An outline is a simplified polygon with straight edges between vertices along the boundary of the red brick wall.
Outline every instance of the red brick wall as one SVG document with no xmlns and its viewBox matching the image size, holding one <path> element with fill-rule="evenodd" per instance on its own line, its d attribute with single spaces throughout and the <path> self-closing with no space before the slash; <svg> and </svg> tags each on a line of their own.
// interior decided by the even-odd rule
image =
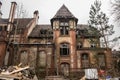
<svg viewBox="0 0 120 80">
<path fill-rule="evenodd" d="M 6 43 L 2 42 L 0 44 L 0 66 L 4 65 L 3 64 L 4 59 L 6 51 Z"/>
</svg>

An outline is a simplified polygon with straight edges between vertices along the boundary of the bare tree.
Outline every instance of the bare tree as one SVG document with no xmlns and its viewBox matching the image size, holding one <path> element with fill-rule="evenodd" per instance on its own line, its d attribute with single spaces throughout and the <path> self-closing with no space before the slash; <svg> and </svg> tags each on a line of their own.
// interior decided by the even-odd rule
<svg viewBox="0 0 120 80">
<path fill-rule="evenodd" d="M 16 14 L 17 18 L 26 18 L 28 15 L 28 13 L 24 7 L 25 6 L 21 3 L 19 3 L 17 7 L 16 13 L 18 14 Z"/>
<path fill-rule="evenodd" d="M 16 9 L 16 20 L 14 25 L 15 25 L 13 30 L 13 36 L 12 39 L 13 39 L 13 43 L 16 44 L 14 49 L 14 54 L 17 53 L 17 51 L 19 49 L 19 44 L 21 42 L 21 36 L 22 34 L 21 33 L 22 33 L 22 31 L 21 28 L 19 28 L 19 25 L 20 25 L 20 18 L 26 18 L 27 17 L 27 14 L 28 14 L 24 7 L 22 3 L 20 3 L 17 5 L 17 9 Z M 17 63 L 17 60 L 16 60 L 18 56 L 17 55 L 15 55 L 16 56 L 16 59 L 14 59 L 14 64 L 19 64 Z M 20 35 L 19 39 L 17 39 L 18 37 L 15 36 Z M 20 32 L 17 32 L 20 31 Z M 20 33 L 18 34 L 18 33 Z M 18 41 L 18 40 L 20 40 Z M 17 44 L 16 43 L 17 43 Z M 24 57 L 24 56 L 23 57 Z"/>
<path fill-rule="evenodd" d="M 112 9 L 112 14 L 113 14 L 115 18 L 115 22 L 116 20 L 119 24 L 120 22 L 120 0 L 111 0 L 112 7 L 111 5 Z"/>
</svg>

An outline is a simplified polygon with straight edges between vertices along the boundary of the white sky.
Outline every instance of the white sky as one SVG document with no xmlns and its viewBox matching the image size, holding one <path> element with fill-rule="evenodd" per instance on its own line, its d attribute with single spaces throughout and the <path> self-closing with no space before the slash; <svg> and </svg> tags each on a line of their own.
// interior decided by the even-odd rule
<svg viewBox="0 0 120 80">
<path fill-rule="evenodd" d="M 39 23 L 43 24 L 46 23 L 50 24 L 50 20 L 56 13 L 60 7 L 64 4 L 65 4 L 68 9 L 73 13 L 73 15 L 79 19 L 78 23 L 83 24 L 87 23 L 87 21 L 89 18 L 88 19 L 89 15 L 89 12 L 91 4 L 93 4 L 94 0 L 1 0 L 2 4 L 3 2 L 2 9 L 3 17 L 7 17 L 9 16 L 8 12 L 9 13 L 11 2 L 14 1 L 18 3 L 18 4 L 21 3 L 22 3 L 24 8 L 26 9 L 28 13 L 28 17 L 33 17 L 33 13 L 36 9 L 37 10 L 39 11 L 39 15 L 40 19 L 39 18 Z M 109 13 L 109 0 L 101 0 L 102 2 L 102 9 L 105 13 Z"/>
<path fill-rule="evenodd" d="M 64 4 L 65 4 L 67 8 L 71 11 L 73 15 L 79 19 L 78 22 L 78 24 L 87 24 L 87 22 L 89 18 L 89 14 L 91 3 L 92 5 L 95 0 L 5 0 L 1 0 L 2 4 L 2 8 L 1 8 L 3 15 L 2 17 L 4 18 L 8 18 L 10 9 L 11 3 L 13 1 L 17 2 L 18 4 L 21 3 L 22 3 L 25 10 L 27 10 L 28 14 L 28 17 L 33 17 L 33 12 L 36 10 L 40 11 L 39 12 L 39 24 L 50 24 L 50 20 L 56 13 L 60 7 Z M 102 4 L 101 8 L 103 12 L 107 14 L 107 16 L 109 16 L 111 24 L 115 25 L 115 24 L 111 22 L 113 22 L 112 19 L 110 12 L 111 9 L 110 4 L 110 0 L 101 0 Z M 117 31 L 114 33 L 117 33 L 112 36 L 116 37 L 114 36 L 119 36 L 119 32 L 120 28 L 115 26 L 114 30 Z"/>
</svg>

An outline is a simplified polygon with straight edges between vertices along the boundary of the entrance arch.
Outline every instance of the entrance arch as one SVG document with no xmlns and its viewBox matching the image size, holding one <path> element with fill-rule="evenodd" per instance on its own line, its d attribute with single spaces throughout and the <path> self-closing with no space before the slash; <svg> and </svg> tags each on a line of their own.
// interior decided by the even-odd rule
<svg viewBox="0 0 120 80">
<path fill-rule="evenodd" d="M 60 66 L 60 70 L 62 75 L 67 76 L 69 76 L 70 68 L 70 64 L 68 63 L 61 63 Z"/>
</svg>

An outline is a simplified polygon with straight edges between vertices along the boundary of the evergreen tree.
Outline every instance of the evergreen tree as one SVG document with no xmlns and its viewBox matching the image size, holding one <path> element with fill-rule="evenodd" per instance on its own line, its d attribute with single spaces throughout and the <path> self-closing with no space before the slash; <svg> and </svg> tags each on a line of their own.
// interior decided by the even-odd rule
<svg viewBox="0 0 120 80">
<path fill-rule="evenodd" d="M 101 1 L 97 0 L 95 0 L 94 4 L 92 5 L 91 6 L 89 14 L 91 15 L 89 15 L 89 19 L 88 23 L 90 27 L 90 28 L 94 28 L 92 27 L 97 28 L 98 31 L 97 32 L 93 31 L 96 33 L 98 33 L 99 30 L 99 34 L 100 33 L 102 37 L 106 48 L 108 48 L 108 43 L 106 37 L 107 36 L 112 35 L 114 33 L 113 29 L 113 25 L 109 25 L 108 22 L 109 24 L 109 19 L 106 15 L 106 14 L 101 11 Z"/>
</svg>

